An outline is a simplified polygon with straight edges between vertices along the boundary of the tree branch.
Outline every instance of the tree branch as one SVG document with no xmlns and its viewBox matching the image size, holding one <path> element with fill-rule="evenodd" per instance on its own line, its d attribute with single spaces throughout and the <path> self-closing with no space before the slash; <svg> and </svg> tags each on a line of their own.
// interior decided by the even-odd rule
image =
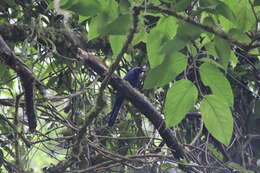
<svg viewBox="0 0 260 173">
<path fill-rule="evenodd" d="M 138 7 L 136 8 L 140 8 L 142 10 L 152 10 L 165 14 L 176 17 L 176 18 L 191 24 L 196 26 L 204 30 L 205 31 L 212 33 L 226 40 L 232 44 L 233 44 L 245 50 L 249 50 L 255 48 L 259 46 L 259 44 L 253 45 L 249 45 L 245 43 L 241 42 L 230 37 L 229 35 L 222 31 L 219 31 L 212 27 L 205 25 L 202 24 L 195 21 L 191 18 L 190 17 L 181 15 L 176 12 L 175 11 L 166 9 L 151 5 L 147 5 L 149 6 L 144 6 Z"/>
<path fill-rule="evenodd" d="M 132 87 L 129 83 L 120 78 L 118 75 L 112 74 L 110 82 L 111 85 L 118 90 L 123 93 L 128 100 L 136 107 L 151 121 L 154 126 L 159 132 L 161 136 L 166 142 L 167 145 L 170 149 L 174 156 L 178 159 L 183 158 L 185 157 L 183 148 L 178 142 L 176 138 L 172 135 L 172 131 L 168 128 L 166 128 L 165 122 L 162 118 L 161 114 L 154 107 L 145 96 Z M 98 57 L 89 54 L 83 50 L 79 48 L 78 51 L 78 58 L 84 61 L 86 66 L 90 67 L 90 68 L 103 78 L 104 78 L 107 73 L 107 68 L 103 65 L 97 62 L 99 62 L 100 61 Z"/>
<path fill-rule="evenodd" d="M 42 90 L 42 86 L 40 82 L 35 78 L 35 76 L 28 66 L 25 64 L 17 57 L 15 55 L 3 39 L 1 35 L 0 36 L 0 59 L 7 65 L 15 71 L 21 79 L 24 90 L 25 98 L 26 113 L 28 120 L 30 131 L 34 131 L 36 127 L 36 117 L 34 107 L 34 81 L 37 81 L 37 86 L 38 86 L 40 90 Z"/>
</svg>

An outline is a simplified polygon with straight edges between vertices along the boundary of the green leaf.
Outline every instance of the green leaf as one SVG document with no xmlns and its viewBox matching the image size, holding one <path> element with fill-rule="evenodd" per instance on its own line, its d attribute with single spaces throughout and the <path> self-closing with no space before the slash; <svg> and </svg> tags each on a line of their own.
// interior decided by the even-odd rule
<svg viewBox="0 0 260 173">
<path fill-rule="evenodd" d="M 105 27 L 108 23 L 108 20 L 107 15 L 106 15 L 102 13 L 97 16 L 91 19 L 90 28 L 89 26 L 88 40 L 91 40 L 103 34 L 104 32 Z"/>
<path fill-rule="evenodd" d="M 202 32 L 202 30 L 196 26 L 188 23 L 183 23 L 183 24 L 179 26 L 177 33 L 179 38 L 180 38 L 184 40 L 190 40 L 188 41 L 194 40 L 198 38 Z"/>
<path fill-rule="evenodd" d="M 217 57 L 217 54 L 215 48 L 215 43 L 211 41 L 206 43 L 205 44 L 205 45 L 207 52 L 211 55 L 215 57 Z"/>
<path fill-rule="evenodd" d="M 221 28 L 218 28 L 224 31 L 225 32 L 227 32 L 231 29 L 236 27 L 236 24 L 235 26 L 234 21 L 231 21 L 222 16 L 219 16 L 218 18 L 219 22 L 219 26 L 220 24 Z"/>
<path fill-rule="evenodd" d="M 191 2 L 191 0 L 180 0 L 179 2 L 174 5 L 173 9 L 178 12 L 185 10 L 190 4 Z"/>
<path fill-rule="evenodd" d="M 123 35 L 127 33 L 128 32 L 131 25 L 131 19 L 129 14 L 125 14 L 127 15 L 121 15 L 106 27 L 106 28 L 103 32 L 103 33 L 115 35 Z"/>
<path fill-rule="evenodd" d="M 244 32 L 251 30 L 251 29 L 255 29 L 256 23 L 256 19 L 253 12 L 250 3 L 249 5 L 249 1 L 244 1 L 240 0 L 241 2 L 240 7 L 241 7 L 240 9 L 242 10 L 241 13 L 238 11 L 238 15 L 237 19 L 238 27 L 239 28 L 243 31 L 246 31 Z M 244 21 L 241 21 L 242 20 Z"/>
<path fill-rule="evenodd" d="M 133 42 L 132 40 L 132 45 L 135 45 L 141 42 L 146 43 L 147 42 L 147 38 L 148 34 L 144 32 L 139 32 L 135 34 L 134 37 Z"/>
<path fill-rule="evenodd" d="M 232 50 L 231 53 L 230 64 L 232 68 L 235 68 L 239 61 L 238 62 L 238 58 Z"/>
<path fill-rule="evenodd" d="M 232 106 L 234 101 L 232 90 L 229 82 L 223 74 L 223 73 L 220 72 L 215 65 L 209 63 L 205 63 L 201 65 L 199 69 L 199 72 L 201 79 L 204 84 L 204 85 L 209 86 L 213 94 L 219 97 L 222 101 L 222 102 L 226 102 L 229 106 Z"/>
<path fill-rule="evenodd" d="M 200 109 L 202 117 L 202 121 L 203 120 L 205 125 L 208 130 L 212 135 L 214 137 L 219 141 L 225 145 L 228 146 L 230 142 L 232 136 L 233 130 L 233 118 L 230 110 L 228 105 L 219 98 L 218 96 L 214 95 L 208 95 L 206 96 L 205 96 L 200 105 Z"/>
<path fill-rule="evenodd" d="M 191 40 L 195 40 L 196 39 L 200 36 L 201 32 L 201 29 L 193 25 L 186 23 L 182 23 L 178 28 L 176 36 L 171 40 L 168 41 L 163 44 L 163 47 L 160 54 L 164 54 L 168 55 L 178 51 L 185 47 Z"/>
<path fill-rule="evenodd" d="M 230 21 L 234 21 L 235 20 L 235 16 L 233 12 L 232 13 L 232 9 L 228 8 L 230 7 L 224 3 L 219 1 L 219 3 L 216 8 L 216 12 L 221 15 L 223 16 Z"/>
<path fill-rule="evenodd" d="M 231 7 L 227 4 L 224 2 L 226 1 L 222 2 L 218 0 L 201 0 L 200 3 L 201 7 L 200 8 L 205 10 L 206 11 L 211 13 L 214 14 L 222 15 L 222 16 L 231 21 L 233 21 L 235 20 L 235 16 L 233 12 Z"/>
<path fill-rule="evenodd" d="M 82 16 L 93 16 L 97 14 L 97 13 L 101 11 L 102 7 L 101 5 L 103 5 L 96 0 L 77 0 L 77 3 L 75 3 L 70 7 L 67 9 L 73 11 L 77 14 L 78 14 Z"/>
<path fill-rule="evenodd" d="M 124 41 L 125 43 L 126 37 L 127 36 L 121 35 L 113 35 L 109 36 L 109 41 L 112 49 L 113 55 L 117 55 L 122 48 Z"/>
<path fill-rule="evenodd" d="M 148 73 L 144 83 L 144 88 L 153 88 L 160 87 L 170 82 L 171 81 L 186 68 L 187 62 L 187 58 L 182 54 L 178 52 L 176 52 L 168 56 L 166 56 L 162 64 L 154 68 L 149 72 Z"/>
<path fill-rule="evenodd" d="M 165 35 L 169 38 L 173 38 L 177 32 L 178 25 L 177 20 L 176 18 L 169 16 L 165 16 L 167 17 L 161 17 L 157 24 L 156 29 L 160 31 L 161 32 L 165 33 Z"/>
<path fill-rule="evenodd" d="M 151 68 L 153 68 L 157 66 L 162 63 L 164 56 L 165 55 L 161 53 L 161 49 L 162 45 L 167 38 L 165 34 L 165 33 L 158 31 L 160 30 L 152 29 L 147 38 L 147 49 L 149 64 Z"/>
<path fill-rule="evenodd" d="M 230 55 L 231 51 L 229 43 L 225 40 L 219 37 L 215 36 L 214 42 L 215 46 L 215 50 L 220 61 L 220 64 L 222 64 L 224 68 L 225 72 L 227 69 L 230 58 Z"/>
<path fill-rule="evenodd" d="M 225 29 L 226 29 L 225 31 L 227 31 L 227 28 L 228 26 L 230 30 L 230 25 L 234 26 L 233 25 L 232 22 L 234 22 L 236 20 L 234 12 L 232 10 L 233 7 L 231 7 L 227 4 L 218 0 L 201 0 L 200 2 L 200 6 L 198 10 L 202 11 L 206 11 L 209 13 L 215 14 L 217 18 L 217 15 L 220 15 L 218 20 L 220 20 L 221 24 L 223 24 Z"/>
<path fill-rule="evenodd" d="M 162 48 L 160 52 L 159 53 L 160 55 L 164 54 L 167 55 L 178 51 L 184 48 L 189 41 L 189 40 L 184 39 L 180 38 L 178 35 L 173 38 L 173 39 L 168 41 L 164 43 Z"/>
<path fill-rule="evenodd" d="M 233 10 L 236 17 L 236 23 L 237 29 L 238 29 L 242 32 L 244 32 L 250 30 L 255 27 L 256 23 L 256 19 L 255 18 L 250 4 L 249 1 L 242 0 L 239 0 L 235 1 L 229 1 L 225 2 L 228 3 L 230 7 L 234 7 L 231 9 Z M 237 8 L 234 8 L 235 7 Z"/>
<path fill-rule="evenodd" d="M 91 19 L 91 22 L 89 28 L 88 39 L 91 40 L 99 36 L 105 35 L 106 34 L 110 32 L 109 28 L 112 29 L 114 28 L 109 25 L 110 24 L 113 22 L 115 22 L 118 16 L 118 4 L 113 0 L 107 0 L 102 3 L 102 12 L 100 13 L 96 16 Z M 118 32 L 117 30 L 116 32 Z"/>
<path fill-rule="evenodd" d="M 78 24 L 79 23 L 81 23 L 90 18 L 89 16 L 79 16 Z"/>
<path fill-rule="evenodd" d="M 162 45 L 176 34 L 177 28 L 178 27 L 176 19 L 172 17 L 161 17 L 156 26 L 156 27 L 151 30 L 148 36 L 147 41 L 147 48 L 149 63 L 151 68 L 153 68 L 162 63 L 164 56 L 165 56 L 164 53 L 161 53 Z"/>
<path fill-rule="evenodd" d="M 196 101 L 198 96 L 198 92 L 196 87 L 191 81 L 187 80 L 181 80 L 174 83 L 167 93 L 165 107 L 164 111 L 166 118 L 166 123 L 167 127 L 170 127 L 176 125 L 182 121 L 188 111 L 192 108 Z"/>
</svg>

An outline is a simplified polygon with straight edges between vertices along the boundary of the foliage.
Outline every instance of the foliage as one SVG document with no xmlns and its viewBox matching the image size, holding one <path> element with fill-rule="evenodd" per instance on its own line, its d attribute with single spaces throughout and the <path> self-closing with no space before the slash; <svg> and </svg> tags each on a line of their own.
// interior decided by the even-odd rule
<svg viewBox="0 0 260 173">
<path fill-rule="evenodd" d="M 100 113 L 92 119 L 88 119 L 97 100 L 101 84 L 99 76 L 84 64 L 76 59 L 78 46 L 100 58 L 100 62 L 111 66 L 125 46 L 128 50 L 124 51 L 116 71 L 121 77 L 134 66 L 141 66 L 148 69 L 143 78 L 143 89 L 138 88 L 152 102 L 154 107 L 162 113 L 167 127 L 173 130 L 173 134 L 186 149 L 187 158 L 181 160 L 186 166 L 194 168 L 202 172 L 231 172 L 235 170 L 245 172 L 260 171 L 256 163 L 260 156 L 259 144 L 260 120 L 259 105 L 260 61 L 260 12 L 259 0 L 62 0 L 58 1 L 46 0 L 1 0 L 0 5 L 0 34 L 18 59 L 29 69 L 37 80 L 32 83 L 34 89 L 31 98 L 34 103 L 37 116 L 37 131 L 33 133 L 28 132 L 26 89 L 20 74 L 15 69 L 19 64 L 3 60 L 10 55 L 4 53 L 3 45 L 0 44 L 0 129 L 1 134 L 0 163 L 0 171 L 15 172 L 47 172 L 79 170 L 100 172 L 113 170 L 129 172 L 133 169 L 142 168 L 146 172 L 165 171 L 170 168 L 181 169 L 178 165 L 166 146 L 157 147 L 162 142 L 162 138 L 147 119 L 133 106 L 126 103 L 120 112 L 119 119 L 112 129 L 107 127 L 107 118 L 114 100 L 114 91 L 109 85 L 105 90 L 106 106 L 100 108 Z M 134 26 L 133 16 L 138 18 L 138 24 L 131 43 L 126 43 Z M 134 14 L 133 7 L 139 10 L 141 14 Z M 40 90 L 37 81 L 43 85 Z"/>
</svg>

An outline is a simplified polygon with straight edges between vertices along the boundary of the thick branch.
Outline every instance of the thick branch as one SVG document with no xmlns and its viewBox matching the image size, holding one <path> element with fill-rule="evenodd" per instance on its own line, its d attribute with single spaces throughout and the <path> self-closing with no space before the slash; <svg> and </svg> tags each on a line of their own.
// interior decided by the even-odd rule
<svg viewBox="0 0 260 173">
<path fill-rule="evenodd" d="M 122 79 L 117 75 L 113 74 L 111 77 L 110 84 L 115 88 L 125 94 L 126 98 L 136 107 L 151 121 L 154 126 L 159 132 L 161 136 L 166 142 L 167 146 L 169 147 L 176 158 L 181 159 L 179 158 L 184 158 L 184 151 L 182 146 L 178 143 L 176 138 L 172 135 L 172 131 L 168 128 L 166 128 L 165 122 L 162 118 L 161 114 L 154 107 L 145 96 L 132 87 L 130 84 Z M 106 73 L 108 69 L 103 65 L 99 62 L 99 58 L 89 54 L 83 50 L 79 48 L 78 58 L 84 61 L 87 66 L 88 66 L 99 75 L 104 78 Z"/>
<path fill-rule="evenodd" d="M 34 107 L 34 103 L 33 98 L 34 92 L 33 88 L 34 84 L 33 84 L 36 80 L 35 76 L 31 70 L 17 57 L 14 54 L 8 46 L 3 39 L 1 35 L 0 36 L 0 59 L 7 65 L 15 71 L 21 79 L 24 90 L 25 98 L 26 113 L 28 120 L 30 131 L 34 131 L 36 127 L 36 117 Z"/>
</svg>

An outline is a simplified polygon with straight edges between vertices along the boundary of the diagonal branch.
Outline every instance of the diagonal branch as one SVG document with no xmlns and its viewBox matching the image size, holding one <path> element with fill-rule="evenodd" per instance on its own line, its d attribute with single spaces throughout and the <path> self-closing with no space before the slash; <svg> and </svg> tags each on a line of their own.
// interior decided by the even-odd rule
<svg viewBox="0 0 260 173">
<path fill-rule="evenodd" d="M 117 75 L 113 73 L 109 82 L 115 89 L 120 90 L 125 96 L 135 107 L 139 109 L 140 112 L 146 116 L 157 130 L 175 158 L 179 160 L 182 158 L 190 159 L 186 157 L 184 148 L 177 140 L 173 134 L 172 130 L 170 128 L 166 128 L 166 124 L 161 115 L 154 107 L 150 102 L 145 96 L 135 89 L 126 81 L 122 79 Z M 100 59 L 98 57 L 91 55 L 82 49 L 78 48 L 78 58 L 82 60 L 86 66 L 90 68 L 103 78 L 106 76 L 108 69 L 107 67 L 100 63 Z M 187 172 L 199 172 L 194 168 L 187 167 L 183 164 L 179 164 L 179 168 Z"/>
<path fill-rule="evenodd" d="M 161 114 L 154 107 L 145 96 L 132 87 L 129 83 L 120 78 L 118 75 L 112 74 L 110 82 L 111 85 L 118 90 L 123 93 L 128 100 L 136 107 L 151 121 L 154 126 L 159 132 L 161 136 L 166 142 L 167 145 L 171 150 L 174 156 L 179 159 L 180 158 L 184 158 L 184 150 L 182 146 L 178 143 L 176 138 L 172 135 L 172 131 L 168 128 L 166 128 L 165 122 L 162 118 Z M 90 68 L 103 78 L 104 78 L 107 73 L 107 68 L 101 64 L 99 62 L 98 57 L 89 54 L 83 50 L 79 48 L 78 58 L 84 61 L 86 66 Z"/>
</svg>

